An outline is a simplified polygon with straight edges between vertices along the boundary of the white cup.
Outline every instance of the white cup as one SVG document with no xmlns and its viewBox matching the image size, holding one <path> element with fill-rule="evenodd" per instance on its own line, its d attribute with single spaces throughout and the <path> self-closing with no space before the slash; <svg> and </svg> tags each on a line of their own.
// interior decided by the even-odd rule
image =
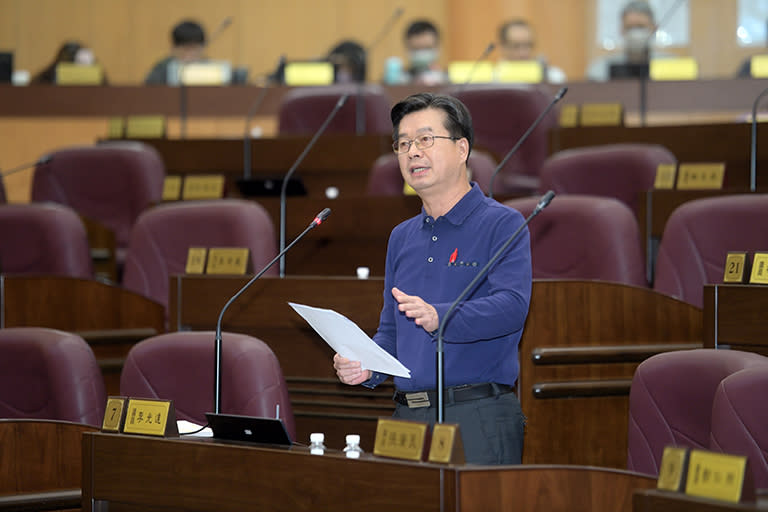
<svg viewBox="0 0 768 512">
<path fill-rule="evenodd" d="M 13 71 L 11 81 L 14 86 L 25 86 L 29 84 L 31 78 L 30 75 L 30 71 L 21 69 Z"/>
<path fill-rule="evenodd" d="M 356 272 L 358 278 L 361 279 L 366 279 L 369 277 L 370 273 L 370 269 L 367 267 L 357 267 Z"/>
<path fill-rule="evenodd" d="M 339 194 L 339 190 L 336 186 L 330 186 L 325 189 L 325 194 L 328 199 L 335 199 L 337 198 Z"/>
</svg>

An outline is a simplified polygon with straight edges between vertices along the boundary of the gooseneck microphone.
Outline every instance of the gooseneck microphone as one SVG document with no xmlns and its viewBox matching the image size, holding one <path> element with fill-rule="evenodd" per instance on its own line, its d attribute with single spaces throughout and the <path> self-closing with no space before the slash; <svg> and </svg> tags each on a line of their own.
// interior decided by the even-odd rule
<svg viewBox="0 0 768 512">
<path fill-rule="evenodd" d="M 555 194 L 551 189 L 543 196 L 533 211 L 476 275 L 451 305 L 439 323 L 436 352 L 437 360 L 437 423 L 444 423 L 444 408 L 445 404 L 444 387 L 445 376 L 444 357 L 444 349 L 443 334 L 447 320 L 458 305 L 474 288 L 480 279 L 484 278 L 488 271 L 506 251 L 532 219 L 548 206 Z"/>
<path fill-rule="evenodd" d="M 266 86 L 261 89 L 259 94 L 251 105 L 246 113 L 243 141 L 243 179 L 248 180 L 251 178 L 252 164 L 252 139 L 250 131 L 250 124 L 255 114 L 261 106 L 270 88 Z"/>
<path fill-rule="evenodd" d="M 488 197 L 493 198 L 494 183 L 496 177 L 509 160 L 517 151 L 534 130 L 541 122 L 558 101 L 560 101 L 567 92 L 568 88 L 563 86 L 555 95 L 553 99 L 510 150 L 494 170 L 491 177 Z"/>
<path fill-rule="evenodd" d="M 39 165 L 43 165 L 49 163 L 54 158 L 49 155 L 45 155 L 33 162 L 27 162 L 5 171 L 0 170 L 0 177 L 4 177 L 24 171 L 31 168 Z"/>
<path fill-rule="evenodd" d="M 750 191 L 755 191 L 756 187 L 756 161 L 757 139 L 757 109 L 761 99 L 768 93 L 768 87 L 757 96 L 757 97 L 753 103 L 752 112 L 751 134 L 750 157 Z"/>
<path fill-rule="evenodd" d="M 495 42 L 490 42 L 479 57 L 474 61 L 467 75 L 466 80 L 462 83 L 456 93 L 462 92 L 471 82 L 473 78 L 477 68 L 482 61 L 486 59 L 495 48 Z"/>
<path fill-rule="evenodd" d="M 287 188 L 290 179 L 293 174 L 311 149 L 341 108 L 343 107 L 349 96 L 349 92 L 341 96 L 332 110 L 284 177 L 281 188 L 280 199 L 280 246 L 281 254 L 284 253 L 286 224 Z M 280 257 L 279 274 L 281 278 L 285 276 L 285 257 Z"/>
<path fill-rule="evenodd" d="M 311 230 L 319 225 L 327 219 L 331 212 L 331 208 L 326 208 L 319 212 L 310 223 L 308 227 L 300 234 L 259 272 L 253 277 L 237 292 L 225 303 L 218 317 L 216 328 L 215 339 L 214 378 L 214 413 L 219 415 L 221 400 L 221 375 L 222 333 L 221 335 L 223 315 L 230 305 L 247 289 L 258 279 L 279 259 Z"/>
</svg>

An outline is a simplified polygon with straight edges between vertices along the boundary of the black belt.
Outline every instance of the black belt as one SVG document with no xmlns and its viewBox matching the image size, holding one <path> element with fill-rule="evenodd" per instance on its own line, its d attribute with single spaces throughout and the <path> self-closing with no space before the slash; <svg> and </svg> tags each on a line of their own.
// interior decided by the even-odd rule
<svg viewBox="0 0 768 512">
<path fill-rule="evenodd" d="M 444 395 L 446 404 L 468 401 L 492 397 L 516 391 L 515 387 L 507 385 L 494 383 L 483 383 L 481 384 L 472 384 L 456 386 L 446 388 Z M 413 392 L 396 391 L 392 399 L 397 403 L 413 408 L 436 406 L 437 402 L 437 393 L 434 389 L 429 391 Z"/>
</svg>

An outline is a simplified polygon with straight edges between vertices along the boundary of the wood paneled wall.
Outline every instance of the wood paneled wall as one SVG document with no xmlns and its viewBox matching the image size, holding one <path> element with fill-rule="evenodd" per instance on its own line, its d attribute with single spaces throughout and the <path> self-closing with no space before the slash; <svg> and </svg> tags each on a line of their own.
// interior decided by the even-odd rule
<svg viewBox="0 0 768 512">
<path fill-rule="evenodd" d="M 369 80 L 380 80 L 386 56 L 403 55 L 402 34 L 408 22 L 417 17 L 429 17 L 442 28 L 444 39 L 443 61 L 478 58 L 489 41 L 495 41 L 498 26 L 503 20 L 520 16 L 529 20 L 537 32 L 537 51 L 565 71 L 570 79 L 579 80 L 591 57 L 600 52 L 593 43 L 595 0 L 423 0 L 406 2 L 396 0 L 0 0 L 0 48 L 13 50 L 16 55 L 16 67 L 35 73 L 48 64 L 64 39 L 79 39 L 92 46 L 112 83 L 127 84 L 140 83 L 154 62 L 167 54 L 170 45 L 169 34 L 173 24 L 184 18 L 199 19 L 210 36 L 227 16 L 234 17 L 231 26 L 212 42 L 208 53 L 213 58 L 227 59 L 237 66 L 247 66 L 251 71 L 251 80 L 274 69 L 281 54 L 296 59 L 322 56 L 340 39 L 353 38 L 365 45 L 370 43 L 396 7 L 406 9 L 390 34 L 370 53 Z M 736 46 L 737 1 L 698 0 L 682 4 L 691 11 L 691 46 L 673 51 L 697 57 L 703 77 L 732 76 L 744 56 L 760 52 L 761 48 L 743 49 Z"/>
</svg>

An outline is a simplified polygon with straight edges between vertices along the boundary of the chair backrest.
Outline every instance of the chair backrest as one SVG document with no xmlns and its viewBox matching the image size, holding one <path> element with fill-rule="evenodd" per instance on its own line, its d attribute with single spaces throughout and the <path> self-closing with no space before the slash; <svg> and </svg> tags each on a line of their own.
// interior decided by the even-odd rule
<svg viewBox="0 0 768 512">
<path fill-rule="evenodd" d="M 768 367 L 755 367 L 745 369 L 734 373 L 722 380 L 715 393 L 711 418 L 710 449 L 720 452 L 747 456 L 750 464 L 756 488 L 768 488 L 768 424 L 768 409 L 765 405 L 765 398 L 768 394 Z"/>
<path fill-rule="evenodd" d="M 698 307 L 703 306 L 703 285 L 711 283 L 718 283 L 722 281 L 727 251 L 759 251 L 768 249 L 768 223 L 764 221 L 768 216 L 768 194 L 738 194 L 690 201 L 677 208 L 668 219 L 661 240 L 655 267 L 654 290 L 679 298 Z"/>
<path fill-rule="evenodd" d="M 53 204 L 0 204 L 0 272 L 7 274 L 47 274 L 73 277 L 90 278 L 94 275 L 86 231 L 80 218 L 74 211 L 65 206 Z"/>
<path fill-rule="evenodd" d="M 161 200 L 165 173 L 165 168 L 159 153 L 152 147 L 136 141 L 123 141 L 87 146 L 66 148 L 51 153 L 48 162 L 37 165 L 33 180 L 31 197 L 34 202 L 49 201 L 67 205 L 82 215 L 100 223 L 114 232 L 117 249 L 124 249 L 127 245 L 131 228 L 141 212 Z"/>
<path fill-rule="evenodd" d="M 397 157 L 393 152 L 381 156 L 375 161 L 369 173 L 366 194 L 372 196 L 398 196 L 403 194 L 404 184 Z M 468 168 L 472 181 L 476 181 L 483 191 L 487 194 L 492 174 L 497 165 L 490 155 L 482 151 L 472 150 L 468 162 Z"/>
<path fill-rule="evenodd" d="M 249 249 L 252 268 L 257 271 L 277 254 L 277 246 L 273 223 L 265 209 L 255 202 L 235 199 L 223 199 L 214 201 L 183 202 L 161 205 L 146 211 L 138 219 L 132 233 L 127 253 L 123 281 L 124 287 L 148 297 L 164 305 L 168 304 L 168 279 L 171 274 L 184 274 L 189 247 L 244 247 Z M 272 268 L 266 274 L 277 275 L 277 268 Z"/>
<path fill-rule="evenodd" d="M 357 133 L 358 114 L 364 116 L 364 134 L 391 134 L 392 128 L 389 114 L 392 102 L 382 87 L 374 84 L 359 85 L 351 84 L 338 84 L 327 86 L 295 88 L 285 94 L 279 107 L 278 118 L 278 134 L 312 135 L 317 131 L 336 105 L 340 97 L 346 93 L 350 94 L 347 101 L 327 127 L 325 133 L 340 133 L 353 134 Z"/>
<path fill-rule="evenodd" d="M 633 212 L 637 212 L 640 193 L 653 188 L 657 168 L 659 164 L 676 164 L 676 158 L 668 149 L 660 145 L 636 143 L 638 144 L 615 144 L 578 148 L 561 151 L 547 158 L 541 169 L 540 193 L 551 190 L 559 194 L 582 194 L 616 198 L 629 206 Z"/>
<path fill-rule="evenodd" d="M 730 375 L 746 368 L 758 367 L 764 372 L 768 372 L 768 358 L 755 353 L 730 350 L 698 349 L 696 350 L 669 352 L 655 355 L 645 360 L 638 366 L 632 381 L 629 403 L 628 452 L 627 468 L 631 470 L 651 474 L 658 474 L 664 447 L 668 445 L 679 445 L 694 448 L 709 449 L 714 397 L 721 381 Z"/>
<path fill-rule="evenodd" d="M 106 394 L 102 375 L 90 346 L 78 335 L 58 330 L 34 327 L 0 328 L 0 418 L 28 418 L 61 420 L 100 426 L 106 403 Z"/>
<path fill-rule="evenodd" d="M 539 279 L 545 278 L 564 279 L 591 279 L 616 282 L 639 286 L 647 286 L 645 275 L 639 231 L 635 217 L 626 205 L 615 199 L 593 196 L 557 196 L 529 225 L 533 277 Z M 539 201 L 538 197 L 509 200 L 504 203 L 516 209 L 526 217 L 530 215 Z"/>
<path fill-rule="evenodd" d="M 448 93 L 453 95 L 462 101 L 470 111 L 473 121 L 475 145 L 492 152 L 495 158 L 501 161 L 504 157 L 546 108 L 553 98 L 548 89 L 537 86 L 491 84 L 487 85 L 457 86 L 447 89 Z M 548 134 L 551 128 L 556 126 L 558 118 L 558 108 L 554 107 L 508 161 L 494 181 L 494 195 L 535 192 L 537 188 L 540 169 L 548 153 Z"/>
<path fill-rule="evenodd" d="M 127 357 L 121 374 L 120 393 L 128 396 L 173 399 L 177 418 L 201 424 L 206 424 L 205 413 L 213 411 L 215 333 L 211 331 L 199 332 L 186 331 L 163 334 L 145 340 L 132 347 Z M 270 348 L 261 340 L 244 334 L 224 332 L 222 336 L 221 397 L 220 409 L 222 413 L 275 418 L 279 404 L 279 416 L 283 420 L 290 435 L 295 439 L 295 427 L 292 409 L 286 385 L 279 362 Z"/>
</svg>

